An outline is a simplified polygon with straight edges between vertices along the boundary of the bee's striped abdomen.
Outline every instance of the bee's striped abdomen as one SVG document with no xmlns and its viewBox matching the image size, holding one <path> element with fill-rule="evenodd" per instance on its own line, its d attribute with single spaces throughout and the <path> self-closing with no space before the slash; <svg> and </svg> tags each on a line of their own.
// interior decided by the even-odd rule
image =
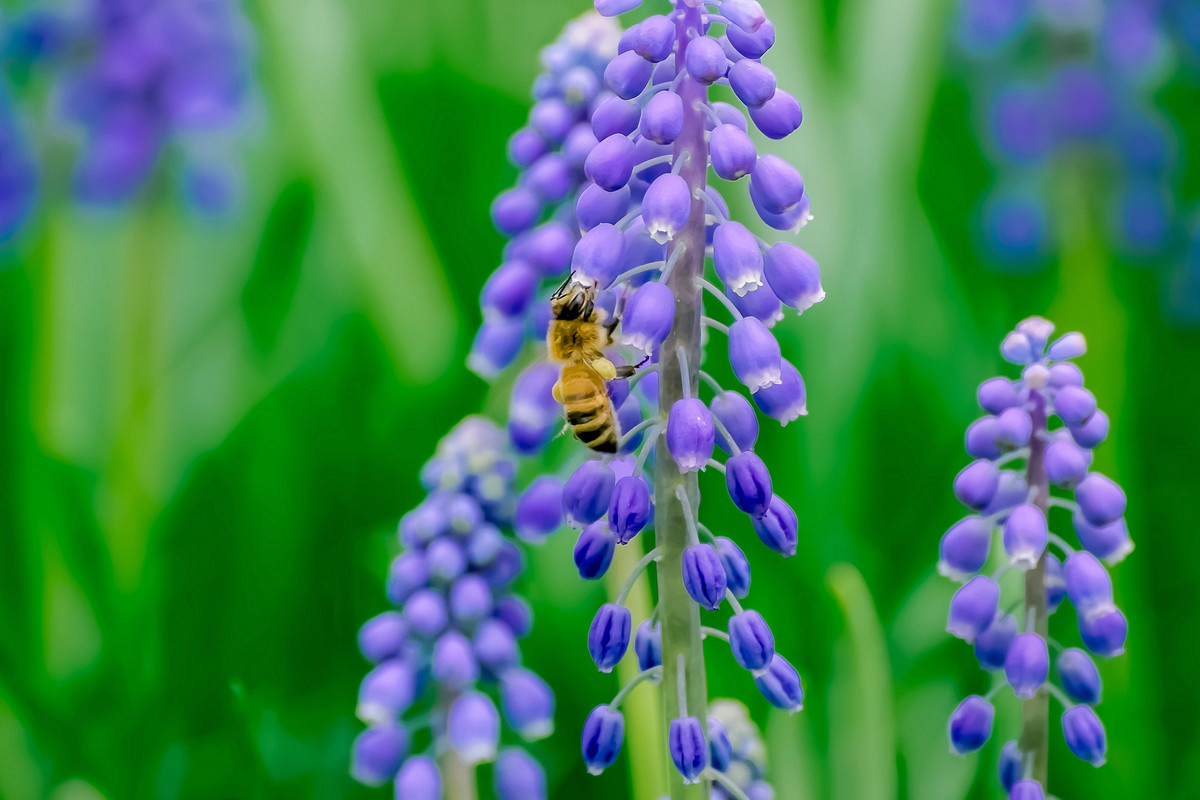
<svg viewBox="0 0 1200 800">
<path fill-rule="evenodd" d="M 561 397 L 567 420 L 577 438 L 591 448 L 600 452 L 615 453 L 617 449 L 619 430 L 615 413 L 603 379 L 596 371 L 584 365 L 572 365 L 564 368 L 560 385 Z"/>
</svg>

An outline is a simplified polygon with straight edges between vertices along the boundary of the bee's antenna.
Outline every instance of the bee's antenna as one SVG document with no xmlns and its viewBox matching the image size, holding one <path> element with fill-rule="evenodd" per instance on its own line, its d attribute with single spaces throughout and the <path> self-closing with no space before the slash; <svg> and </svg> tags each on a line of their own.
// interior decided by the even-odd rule
<svg viewBox="0 0 1200 800">
<path fill-rule="evenodd" d="M 567 289 L 573 281 L 575 273 L 573 269 L 566 279 L 555 292 L 553 296 L 556 298 L 564 296 Z"/>
</svg>

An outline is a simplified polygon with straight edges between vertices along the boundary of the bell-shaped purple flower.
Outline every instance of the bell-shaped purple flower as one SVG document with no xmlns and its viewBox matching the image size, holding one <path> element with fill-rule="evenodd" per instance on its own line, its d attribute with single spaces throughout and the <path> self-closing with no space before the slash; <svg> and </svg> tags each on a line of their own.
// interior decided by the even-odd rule
<svg viewBox="0 0 1200 800">
<path fill-rule="evenodd" d="M 994 496 L 999 486 L 999 470 L 989 461 L 981 459 L 973 462 L 961 471 L 956 477 L 954 483 L 954 493 L 957 499 L 965 505 L 976 510 L 984 508 Z"/>
<path fill-rule="evenodd" d="M 1004 524 L 1003 531 L 1003 545 L 1012 565 L 1021 570 L 1034 569 L 1046 546 L 1048 535 L 1048 527 L 1045 515 L 1038 507 L 1031 504 L 1022 504 L 1013 509 Z"/>
<path fill-rule="evenodd" d="M 965 436 L 965 448 L 968 454 L 977 459 L 994 459 L 1000 457 L 1004 451 L 999 441 L 1001 432 L 997 417 L 988 416 L 977 420 L 968 427 Z"/>
<path fill-rule="evenodd" d="M 802 378 L 797 369 L 784 358 L 781 363 L 781 383 L 761 388 L 753 394 L 754 403 L 766 414 L 784 425 L 808 413 L 806 402 L 806 389 Z"/>
<path fill-rule="evenodd" d="M 1018 448 L 1027 445 L 1032 432 L 1032 422 L 1030 416 L 1023 408 L 1010 408 L 1002 412 L 996 418 L 996 441 L 1005 448 Z"/>
<path fill-rule="evenodd" d="M 801 313 L 826 297 L 822 287 L 819 267 L 810 254 L 788 242 L 777 242 L 766 251 L 764 269 L 767 283 L 775 295 L 785 304 Z"/>
<path fill-rule="evenodd" d="M 498 319 L 484 322 L 477 333 L 468 356 L 468 365 L 471 370 L 485 379 L 494 378 L 517 358 L 525 340 L 525 325 L 521 319 Z"/>
<path fill-rule="evenodd" d="M 767 154 L 760 157 L 750 177 L 750 193 L 756 205 L 773 214 L 782 214 L 797 204 L 804 192 L 804 182 L 798 171 L 790 164 L 781 158 L 772 154 Z"/>
<path fill-rule="evenodd" d="M 359 648 L 364 657 L 375 664 L 399 654 L 407 639 L 407 625 L 398 611 L 386 611 L 367 621 L 360 629 L 358 635 Z"/>
<path fill-rule="evenodd" d="M 1092 473 L 1079 483 L 1075 490 L 1075 494 L 1081 513 L 1088 522 L 1096 526 L 1107 525 L 1119 519 L 1124 515 L 1127 503 L 1125 493 L 1115 482 L 1100 473 Z"/>
<path fill-rule="evenodd" d="M 470 641 L 458 631 L 450 630 L 441 636 L 435 644 L 431 662 L 431 673 L 436 681 L 450 690 L 463 689 L 476 681 L 479 676 L 479 667 Z"/>
<path fill-rule="evenodd" d="M 747 58 L 757 59 L 767 52 L 775 42 L 775 33 L 773 24 L 768 20 L 762 23 L 756 31 L 747 31 L 735 25 L 727 27 L 726 35 L 731 45 L 742 55 Z"/>
<path fill-rule="evenodd" d="M 726 484 L 731 498 L 738 509 L 757 519 L 766 513 L 773 495 L 770 472 L 761 458 L 751 451 L 744 451 L 726 461 Z"/>
<path fill-rule="evenodd" d="M 707 721 L 707 735 L 709 751 L 709 758 L 712 768 L 720 772 L 727 772 L 734 755 L 732 743 L 727 730 L 720 720 L 710 715 Z"/>
<path fill-rule="evenodd" d="M 998 777 L 1004 792 L 1011 792 L 1012 788 L 1019 780 L 1023 774 L 1022 754 L 1016 741 L 1010 740 L 1003 746 L 998 763 Z"/>
<path fill-rule="evenodd" d="M 577 112 L 568 104 L 560 98 L 550 97 L 541 100 L 534 105 L 529 114 L 530 125 L 549 143 L 558 144 L 562 142 L 574 124 L 577 118 Z"/>
<path fill-rule="evenodd" d="M 690 215 L 692 200 L 691 193 L 686 181 L 678 175 L 670 173 L 657 177 L 646 191 L 642 204 L 642 214 L 647 230 L 656 243 L 664 244 L 673 239 L 685 226 Z"/>
<path fill-rule="evenodd" d="M 765 669 L 770 664 L 775 652 L 774 637 L 769 627 L 757 611 L 749 610 L 732 616 L 728 624 L 729 644 L 735 660 L 741 667 L 756 673 Z"/>
<path fill-rule="evenodd" d="M 716 40 L 706 36 L 702 36 L 691 40 L 687 46 L 684 59 L 687 70 L 691 77 L 700 83 L 706 85 L 711 84 L 723 77 L 727 71 L 728 61 L 722 48 Z"/>
<path fill-rule="evenodd" d="M 726 537 L 716 537 L 713 544 L 717 551 L 726 575 L 727 589 L 735 598 L 744 599 L 748 594 L 751 578 L 750 566 L 744 553 L 732 540 Z"/>
<path fill-rule="evenodd" d="M 469 691 L 458 696 L 451 704 L 447 719 L 447 733 L 450 744 L 468 765 L 494 760 L 499 742 L 499 715 L 491 699 L 478 691 Z"/>
<path fill-rule="evenodd" d="M 600 519 L 607 512 L 615 482 L 615 476 L 611 468 L 606 464 L 596 460 L 587 460 L 567 479 L 562 492 L 563 510 L 568 524 L 577 528 L 582 528 Z"/>
<path fill-rule="evenodd" d="M 680 471 L 685 472 L 694 472 L 704 469 L 712 456 L 715 438 L 714 426 L 710 412 L 703 402 L 696 398 L 685 398 L 675 402 L 669 412 L 666 437 L 668 448 Z"/>
<path fill-rule="evenodd" d="M 803 114 L 800 104 L 794 96 L 782 89 L 776 89 L 771 96 L 759 106 L 751 106 L 749 110 L 750 116 L 757 128 L 769 138 L 778 140 L 786 137 L 799 128 L 803 120 Z"/>
<path fill-rule="evenodd" d="M 515 383 L 510 398 L 508 428 L 509 438 L 515 449 L 521 454 L 531 454 L 537 452 L 548 443 L 560 422 L 561 406 L 554 400 L 552 389 L 558 379 L 560 371 L 556 364 L 536 364 L 522 372 Z"/>
<path fill-rule="evenodd" d="M 675 23 L 664 15 L 653 15 L 638 23 L 632 44 L 632 49 L 648 61 L 655 63 L 662 62 L 671 55 L 675 43 L 676 31 Z"/>
<path fill-rule="evenodd" d="M 596 104 L 591 116 L 591 122 L 594 134 L 598 140 L 602 141 L 615 134 L 630 135 L 637 129 L 641 114 L 640 106 L 634 101 L 610 95 Z"/>
<path fill-rule="evenodd" d="M 668 737 L 669 752 L 673 763 L 681 775 L 685 784 L 694 784 L 699 782 L 701 774 L 708 763 L 708 749 L 700 719 L 694 717 L 672 719 L 669 726 Z"/>
<path fill-rule="evenodd" d="M 448 617 L 445 600 L 440 592 L 429 589 L 420 589 L 412 594 L 405 603 L 403 611 L 405 621 L 413 633 L 430 638 L 437 636 L 446 626 Z"/>
<path fill-rule="evenodd" d="M 616 191 L 627 184 L 637 161 L 635 144 L 626 135 L 615 133 L 600 141 L 585 159 L 584 169 L 586 176 L 606 191 Z"/>
<path fill-rule="evenodd" d="M 617 541 L 605 522 L 601 520 L 588 525 L 581 533 L 574 549 L 574 560 L 581 578 L 588 580 L 595 580 L 601 578 L 607 572 L 613 557 Z"/>
<path fill-rule="evenodd" d="M 543 208 L 543 201 L 533 189 L 521 186 L 503 192 L 494 200 L 491 209 L 492 220 L 497 230 L 505 236 L 513 236 L 531 227 L 537 220 Z"/>
<path fill-rule="evenodd" d="M 733 440 L 732 444 L 740 451 L 751 450 L 757 440 L 759 429 L 757 416 L 750 404 L 740 392 L 727 390 L 715 395 L 710 404 L 711 414 L 720 421 L 724 429 Z M 725 434 L 718 431 L 715 437 L 715 442 L 725 453 L 732 454 L 735 449 L 726 438 Z"/>
<path fill-rule="evenodd" d="M 588 649 L 599 670 L 607 674 L 623 657 L 629 645 L 631 629 L 631 614 L 627 608 L 611 603 L 605 603 L 597 612 L 590 626 L 588 640 Z"/>
<path fill-rule="evenodd" d="M 600 224 L 585 233 L 576 246 L 572 258 L 571 267 L 575 278 L 591 280 L 600 289 L 606 289 L 620 273 L 623 268 L 624 237 L 621 231 L 611 224 Z"/>
<path fill-rule="evenodd" d="M 452 618 L 459 624 L 469 624 L 481 619 L 491 612 L 493 603 L 492 590 L 486 579 L 480 574 L 469 574 L 463 576 L 452 584 L 449 594 L 449 607 Z"/>
<path fill-rule="evenodd" d="M 977 750 L 983 746 L 991 735 L 994 719 L 994 707 L 981 696 L 971 695 L 963 700 L 950 717 L 948 729 L 951 748 L 956 753 L 963 754 Z"/>
<path fill-rule="evenodd" d="M 526 170 L 522 178 L 523 184 L 534 190 L 545 203 L 556 203 L 564 199 L 572 190 L 575 182 L 569 164 L 562 154 L 552 153 L 544 156 Z"/>
<path fill-rule="evenodd" d="M 1106 749 L 1105 731 L 1103 725 L 1091 707 L 1087 705 L 1076 705 L 1064 712 L 1062 718 L 1063 733 L 1068 747 L 1077 757 L 1098 767 L 1105 763 Z"/>
<path fill-rule="evenodd" d="M 1083 425 L 1069 426 L 1069 432 L 1079 446 L 1086 448 L 1094 448 L 1105 440 L 1108 434 L 1110 425 L 1108 416 L 1102 410 L 1097 410 Z"/>
<path fill-rule="evenodd" d="M 777 84 L 774 73 L 760 62 L 752 59 L 744 59 L 739 61 L 730 68 L 728 75 L 731 87 L 738 98 L 750 108 L 755 108 L 770 100 L 776 92 Z"/>
<path fill-rule="evenodd" d="M 365 676 L 360 686 L 356 714 L 364 723 L 387 724 L 392 722 L 410 706 L 416 697 L 417 677 L 412 665 L 401 659 L 392 659 L 379 664 Z"/>
<path fill-rule="evenodd" d="M 1085 550 L 1111 565 L 1120 562 L 1132 551 L 1134 546 L 1130 538 L 1125 518 L 1100 526 L 1092 525 L 1079 511 L 1073 515 L 1073 524 L 1080 543 Z"/>
<path fill-rule="evenodd" d="M 395 775 L 395 797 L 407 800 L 442 800 L 442 786 L 440 773 L 435 760 L 431 756 L 417 755 L 406 760 Z"/>
<path fill-rule="evenodd" d="M 942 538 L 940 548 L 939 573 L 954 580 L 963 581 L 980 570 L 987 561 L 991 545 L 991 526 L 980 516 L 970 516 L 954 524 Z"/>
<path fill-rule="evenodd" d="M 726 288 L 724 293 L 742 317 L 753 317 L 762 321 L 768 328 L 772 328 L 778 321 L 783 319 L 782 304 L 772 291 L 763 287 L 740 296 Z"/>
<path fill-rule="evenodd" d="M 1009 795 L 1009 800 L 1045 800 L 1045 794 L 1041 785 L 1038 781 L 1030 779 L 1031 780 L 1022 780 L 1013 784 L 1011 791 Z"/>
<path fill-rule="evenodd" d="M 1044 466 L 1049 482 L 1054 485 L 1066 488 L 1071 488 L 1084 479 L 1087 474 L 1089 460 L 1085 454 L 1077 445 L 1070 441 L 1059 439 L 1049 444 L 1044 454 Z"/>
<path fill-rule="evenodd" d="M 1095 397 L 1085 388 L 1074 386 L 1065 386 L 1054 393 L 1054 411 L 1068 427 L 1083 426 L 1097 410 Z"/>
<path fill-rule="evenodd" d="M 560 480 L 551 476 L 539 476 L 530 485 L 518 500 L 513 523 L 514 530 L 523 540 L 536 543 L 543 541 L 562 525 L 563 513 L 563 486 Z"/>
<path fill-rule="evenodd" d="M 634 636 L 634 650 L 639 664 L 639 668 L 644 671 L 662 665 L 662 638 L 661 625 L 645 619 L 638 627 Z"/>
<path fill-rule="evenodd" d="M 627 51 L 618 55 L 605 67 L 604 76 L 606 85 L 619 97 L 626 99 L 632 99 L 638 96 L 645 88 L 655 67 L 635 52 Z"/>
<path fill-rule="evenodd" d="M 710 155 L 713 168 L 717 175 L 725 180 L 734 181 L 753 172 L 757 162 L 757 150 L 752 140 L 743 130 L 732 124 L 724 123 L 714 128 L 710 137 Z"/>
<path fill-rule="evenodd" d="M 407 752 L 409 738 L 407 730 L 401 726 L 391 724 L 365 729 L 354 741 L 351 772 L 355 780 L 369 786 L 379 786 L 391 779 L 395 774 Z"/>
<path fill-rule="evenodd" d="M 1107 571 L 1094 555 L 1086 552 L 1075 552 L 1068 557 L 1064 565 L 1064 576 L 1068 596 L 1082 617 L 1111 605 L 1113 601 L 1113 592 L 1111 579 Z"/>
<path fill-rule="evenodd" d="M 682 99 L 672 91 L 662 91 L 653 96 L 642 111 L 639 128 L 640 133 L 648 140 L 665 145 L 673 143 L 683 130 L 684 112 Z"/>
<path fill-rule="evenodd" d="M 748 387 L 752 393 L 771 386 L 782 384 L 782 359 L 779 343 L 762 322 L 754 317 L 743 317 L 730 326 L 728 338 L 730 364 L 739 381 Z"/>
<path fill-rule="evenodd" d="M 796 553 L 798 525 L 797 515 L 779 495 L 773 495 L 768 506 L 767 513 L 759 518 L 752 518 L 752 524 L 761 541 L 771 549 L 788 558 Z"/>
<path fill-rule="evenodd" d="M 650 496 L 650 487 L 645 478 L 638 476 L 626 476 L 616 482 L 609 508 L 608 524 L 618 544 L 627 544 L 642 530 L 653 516 L 653 507 Z"/>
<path fill-rule="evenodd" d="M 520 240 L 520 258 L 535 268 L 542 277 L 556 277 L 568 267 L 576 236 L 565 223 L 556 220 L 552 220 L 535 228 L 522 236 Z"/>
<path fill-rule="evenodd" d="M 727 585 L 726 576 L 718 554 L 712 546 L 705 544 L 695 544 L 685 549 L 682 559 L 683 582 L 686 590 L 691 598 L 702 607 L 708 610 L 716 610 L 725 596 Z"/>
<path fill-rule="evenodd" d="M 996 377 L 985 381 L 978 387 L 977 398 L 980 406 L 993 415 L 997 415 L 1009 408 L 1017 405 L 1020 401 L 1018 384 L 1006 378 Z"/>
<path fill-rule="evenodd" d="M 763 256 L 756 237 L 741 223 L 730 221 L 718 226 L 713 236 L 713 259 L 717 274 L 728 289 L 738 296 L 743 296 L 763 285 Z"/>
<path fill-rule="evenodd" d="M 547 144 L 540 134 L 531 128 L 520 128 L 508 139 L 507 152 L 510 159 L 515 165 L 521 168 L 527 168 L 546 152 Z"/>
<path fill-rule="evenodd" d="M 755 0 L 725 0 L 721 5 L 721 13 L 732 25 L 751 33 L 757 31 L 767 20 L 761 5 Z"/>
<path fill-rule="evenodd" d="M 625 725 L 623 715 L 617 710 L 607 705 L 599 705 L 589 715 L 584 726 L 582 736 L 582 754 L 589 773 L 596 776 L 614 763 L 620 751 L 623 741 Z"/>
<path fill-rule="evenodd" d="M 514 634 L 507 625 L 496 619 L 486 619 L 478 627 L 473 641 L 476 657 L 481 665 L 495 675 L 500 675 L 507 669 L 517 665 L 520 660 L 520 655 Z"/>
<path fill-rule="evenodd" d="M 989 626 L 996 616 L 1000 593 L 1000 588 L 994 580 L 985 576 L 976 576 L 961 587 L 955 594 L 951 601 L 947 629 L 951 634 L 968 642 L 973 642 L 978 634 Z"/>
<path fill-rule="evenodd" d="M 501 679 L 500 692 L 502 709 L 510 725 L 520 736 L 528 741 L 544 738 L 553 732 L 555 697 L 549 686 L 536 674 L 524 668 L 514 668 L 505 672 Z"/>
<path fill-rule="evenodd" d="M 1114 606 L 1109 605 L 1096 608 L 1087 614 L 1079 614 L 1078 625 L 1082 641 L 1089 651 L 1104 657 L 1114 657 L 1124 652 L 1124 645 L 1128 631 L 1127 621 L 1123 613 Z"/>
<path fill-rule="evenodd" d="M 540 764 L 528 754 L 519 748 L 506 748 L 499 753 L 494 770 L 494 786 L 497 800 L 543 800 L 547 797 L 546 776 Z"/>
<path fill-rule="evenodd" d="M 1016 636 L 1009 649 L 1004 666 L 1006 678 L 1018 698 L 1029 699 L 1034 697 L 1047 678 L 1049 670 L 1049 657 L 1046 641 L 1036 633 L 1024 633 Z"/>
<path fill-rule="evenodd" d="M 1046 564 L 1045 584 L 1047 595 L 1047 607 L 1049 613 L 1053 613 L 1061 603 L 1066 596 L 1066 586 L 1063 567 L 1058 558 L 1048 551 L 1045 556 Z"/>
<path fill-rule="evenodd" d="M 802 709 L 804 696 L 799 675 L 793 666 L 777 652 L 772 658 L 765 672 L 756 675 L 754 679 L 757 687 L 770 704 L 778 708 L 794 713 Z"/>
<path fill-rule="evenodd" d="M 1070 362 L 1063 362 L 1050 366 L 1048 373 L 1047 385 L 1054 389 L 1058 389 L 1067 386 L 1083 386 L 1084 380 L 1082 372 L 1078 366 Z"/>
<path fill-rule="evenodd" d="M 431 581 L 439 584 L 451 582 L 462 574 L 466 568 L 466 559 L 461 547 L 453 540 L 446 538 L 442 538 L 432 542 L 426 551 L 426 563 L 429 570 Z"/>
<path fill-rule="evenodd" d="M 1003 522 L 1004 517 L 1003 513 L 1025 502 L 1029 494 L 1029 489 L 1022 474 L 1011 470 L 1001 470 L 999 485 L 995 495 L 985 508 L 980 513 L 986 516 L 999 515 L 998 521 Z"/>
<path fill-rule="evenodd" d="M 1018 633 L 1016 618 L 1010 614 L 996 616 L 988 627 L 977 635 L 974 645 L 974 652 L 982 667 L 991 670 L 1000 669 L 1004 667 L 1011 646 Z"/>
<path fill-rule="evenodd" d="M 519 316 L 523 314 L 533 299 L 537 288 L 539 277 L 536 271 L 529 265 L 519 261 L 511 261 L 500 266 L 489 278 L 482 291 L 480 301 L 485 313 L 506 317 Z"/>
<path fill-rule="evenodd" d="M 621 323 L 621 340 L 623 344 L 637 348 L 647 355 L 652 354 L 665 339 L 669 333 L 674 321 L 675 298 L 670 289 L 664 284 L 657 282 L 650 282 L 638 288 L 629 301 Z"/>
<path fill-rule="evenodd" d="M 632 194 L 629 186 L 623 186 L 613 191 L 608 191 L 592 182 L 580 193 L 575 205 L 576 219 L 581 230 L 587 232 L 600 225 L 616 223 L 626 216 L 631 206 Z"/>
<path fill-rule="evenodd" d="M 1061 653 L 1056 662 L 1056 666 L 1060 681 L 1064 690 L 1069 697 L 1078 702 L 1094 705 L 1100 702 L 1102 685 L 1098 670 L 1093 660 L 1080 648 L 1068 648 Z"/>
</svg>

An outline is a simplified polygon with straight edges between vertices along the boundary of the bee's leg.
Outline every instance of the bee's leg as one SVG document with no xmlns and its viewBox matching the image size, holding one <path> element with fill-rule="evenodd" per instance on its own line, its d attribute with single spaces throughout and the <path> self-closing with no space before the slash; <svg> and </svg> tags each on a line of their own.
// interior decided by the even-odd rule
<svg viewBox="0 0 1200 800">
<path fill-rule="evenodd" d="M 616 377 L 620 379 L 626 379 L 632 377 L 640 367 L 644 365 L 649 360 L 650 356 L 645 356 L 641 361 L 634 365 L 624 365 L 615 367 Z"/>
<path fill-rule="evenodd" d="M 617 369 L 609 359 L 605 358 L 599 358 L 591 361 L 590 366 L 606 381 L 615 379 L 617 376 Z"/>
</svg>

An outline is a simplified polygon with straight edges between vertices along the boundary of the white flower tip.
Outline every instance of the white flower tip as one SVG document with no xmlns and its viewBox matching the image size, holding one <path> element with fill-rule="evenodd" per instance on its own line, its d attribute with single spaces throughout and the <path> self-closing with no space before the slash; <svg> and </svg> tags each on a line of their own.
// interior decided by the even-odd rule
<svg viewBox="0 0 1200 800">
<path fill-rule="evenodd" d="M 536 741 L 547 737 L 553 734 L 554 730 L 554 724 L 552 720 L 542 720 L 528 725 L 517 731 L 526 741 Z"/>
<path fill-rule="evenodd" d="M 656 243 L 661 245 L 669 242 L 673 237 L 675 232 L 664 227 L 648 227 L 647 230 L 650 236 Z"/>
<path fill-rule="evenodd" d="M 1127 539 L 1113 552 L 1106 556 L 1103 560 L 1110 566 L 1114 566 L 1124 560 L 1129 554 L 1133 552 L 1135 546 L 1132 540 Z"/>
</svg>

